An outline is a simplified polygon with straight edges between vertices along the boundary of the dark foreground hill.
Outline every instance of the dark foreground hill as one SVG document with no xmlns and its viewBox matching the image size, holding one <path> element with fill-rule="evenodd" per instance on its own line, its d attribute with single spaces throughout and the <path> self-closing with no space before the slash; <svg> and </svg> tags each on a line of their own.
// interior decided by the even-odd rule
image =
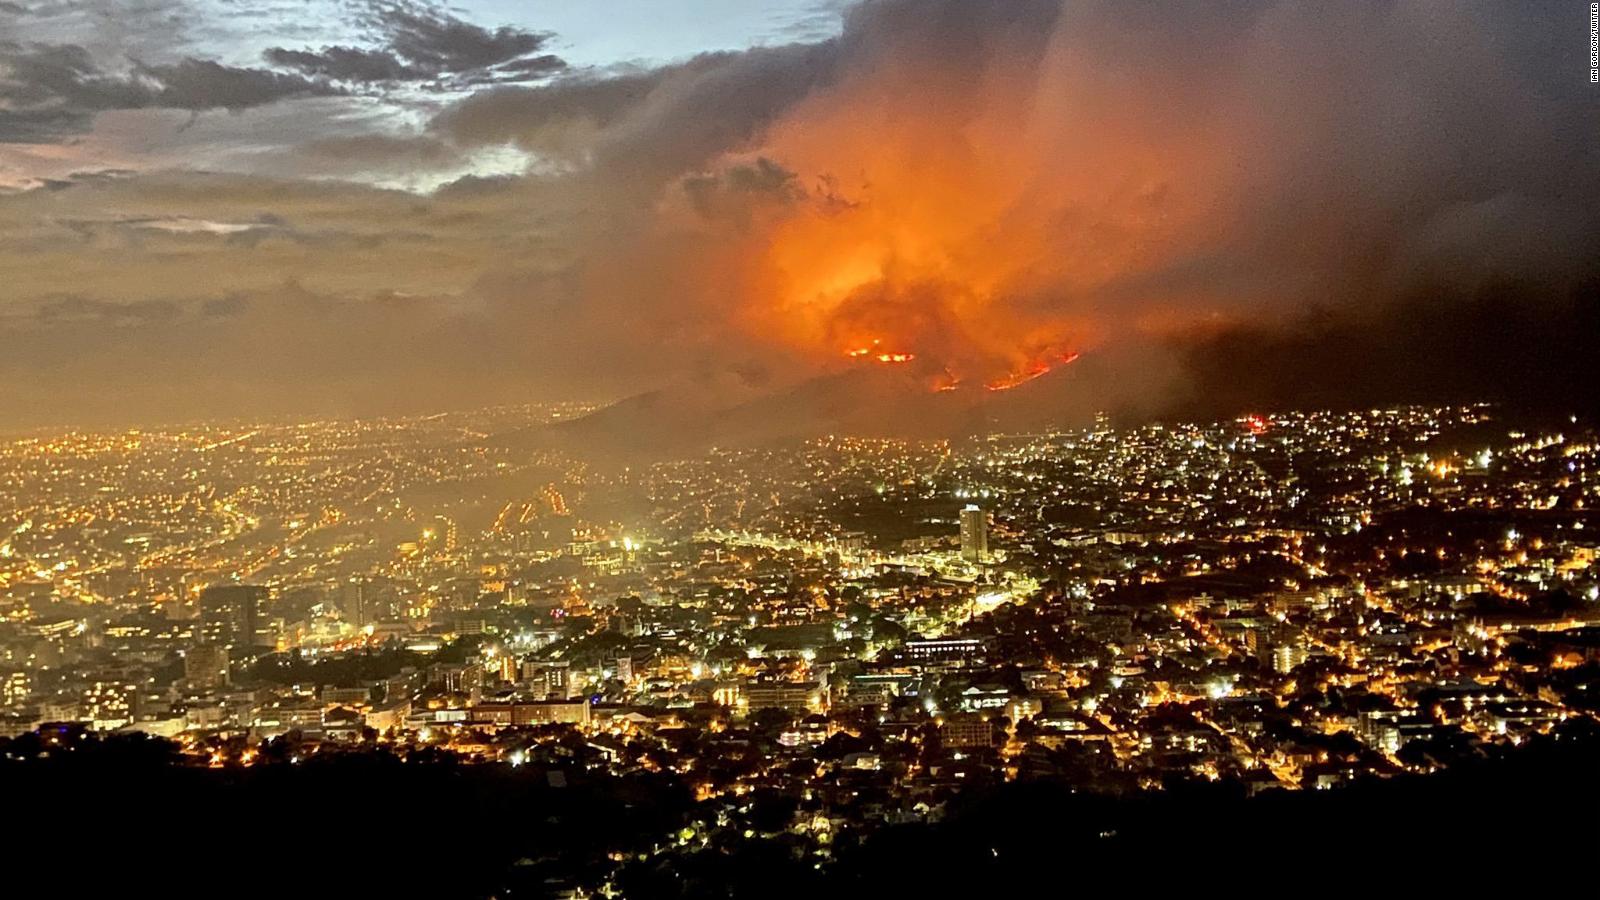
<svg viewBox="0 0 1600 900">
<path fill-rule="evenodd" d="M 793 856 L 782 834 L 747 834 L 693 853 L 652 855 L 696 808 L 687 788 L 664 775 L 612 776 L 559 765 L 469 766 L 438 758 L 401 760 L 383 751 L 346 752 L 298 762 L 271 759 L 250 768 L 215 769 L 183 763 L 162 740 L 83 737 L 45 745 L 36 735 L 0 742 L 0 795 L 6 799 L 5 859 L 9 884 L 43 886 L 45 896 L 517 897 L 571 896 L 626 859 L 620 881 L 627 897 L 869 897 L 1070 896 L 1110 890 L 1145 895 L 1154 890 L 1284 892 L 1319 887 L 1358 895 L 1419 888 L 1441 896 L 1449 886 L 1507 884 L 1529 891 L 1558 887 L 1555 879 L 1583 878 L 1600 834 L 1600 740 L 1592 723 L 1583 720 L 1496 759 L 1429 776 L 1409 776 L 1332 790 L 1247 796 L 1235 784 L 1173 783 L 1166 789 L 1112 797 L 1046 779 L 959 794 L 940 823 L 880 827 L 865 841 L 841 841 L 827 868 Z M 1574 897 L 1592 890 L 1573 881 Z"/>
</svg>

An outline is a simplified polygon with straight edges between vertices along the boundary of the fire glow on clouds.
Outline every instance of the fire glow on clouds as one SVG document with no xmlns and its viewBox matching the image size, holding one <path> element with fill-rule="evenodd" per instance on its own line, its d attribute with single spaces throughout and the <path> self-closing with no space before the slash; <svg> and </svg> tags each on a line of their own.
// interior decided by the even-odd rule
<svg viewBox="0 0 1600 900">
<path fill-rule="evenodd" d="M 1207 380 L 1193 348 L 1245 332 L 1272 346 L 1315 306 L 1360 335 L 1397 327 L 1390 311 L 1432 302 L 1428 340 L 1454 312 L 1509 289 L 1526 315 L 1558 322 L 1596 274 L 1596 104 L 1561 62 L 1583 56 L 1548 4 L 1234 3 L 1195 7 L 1107 2 L 884 0 L 845 8 L 835 34 L 649 66 L 580 66 L 563 59 L 560 38 L 535 26 L 482 27 L 438 6 L 353 4 L 362 26 L 353 44 L 275 44 L 257 61 L 117 64 L 29 44 L 0 44 L 0 162 L 33 167 L 95 151 L 102 169 L 141 154 L 161 171 L 79 171 L 0 198 L 0 324 L 31 336 L 12 366 L 38 381 L 37 399 L 0 406 L 0 417 L 40 418 L 45 404 L 82 403 L 84 380 L 118 373 L 126 405 L 182 385 L 195 413 L 237 403 L 365 408 L 399 404 L 391 385 L 404 376 L 407 404 L 543 392 L 623 393 L 667 380 L 749 391 L 848 365 L 895 365 L 934 389 L 1008 389 L 1076 359 L 1158 354 L 1175 361 L 1158 385 L 1142 369 L 1119 381 L 1131 392 L 1181 392 Z"/>
</svg>

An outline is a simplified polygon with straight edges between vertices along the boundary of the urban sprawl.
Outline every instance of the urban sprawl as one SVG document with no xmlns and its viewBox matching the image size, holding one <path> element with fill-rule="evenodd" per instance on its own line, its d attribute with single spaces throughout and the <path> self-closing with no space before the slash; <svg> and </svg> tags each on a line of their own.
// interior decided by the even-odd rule
<svg viewBox="0 0 1600 900">
<path fill-rule="evenodd" d="M 251 424 L 24 436 L 0 445 L 0 736 L 51 743 L 132 731 L 171 739 L 195 766 L 290 765 L 325 754 L 380 751 L 543 770 L 553 787 L 582 772 L 666 772 L 692 791 L 705 813 L 651 847 L 657 856 L 691 852 L 729 829 L 747 830 L 754 791 L 791 798 L 776 823 L 822 865 L 840 835 L 935 818 L 962 787 L 1046 776 L 1106 792 L 1157 789 L 1177 778 L 1239 782 L 1248 793 L 1327 789 L 1353 780 L 1437 770 L 1500 751 L 1600 711 L 1600 436 L 1582 425 L 1520 427 L 1489 405 L 1260 415 L 1213 423 L 1117 426 L 927 442 L 833 437 L 783 447 L 715 450 L 683 461 L 603 465 L 499 437 L 588 412 L 575 403 L 399 419 Z"/>
</svg>

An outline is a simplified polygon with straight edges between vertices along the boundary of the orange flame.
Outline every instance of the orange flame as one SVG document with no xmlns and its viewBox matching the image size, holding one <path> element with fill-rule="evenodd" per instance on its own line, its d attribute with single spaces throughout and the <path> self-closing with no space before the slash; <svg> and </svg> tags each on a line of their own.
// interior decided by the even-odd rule
<svg viewBox="0 0 1600 900">
<path fill-rule="evenodd" d="M 847 358 L 860 358 L 869 357 L 882 364 L 897 364 L 909 362 L 917 358 L 914 353 L 899 351 L 880 351 L 876 348 L 882 343 L 879 339 L 873 339 L 870 344 L 851 348 L 844 353 Z"/>
<path fill-rule="evenodd" d="M 1012 373 L 1004 377 L 987 383 L 986 388 L 991 391 L 1000 391 L 1009 390 L 1047 374 L 1057 366 L 1044 360 L 1036 360 L 1025 369 Z M 1060 355 L 1058 365 L 1067 365 L 1077 360 L 1080 354 L 1075 351 Z"/>
</svg>

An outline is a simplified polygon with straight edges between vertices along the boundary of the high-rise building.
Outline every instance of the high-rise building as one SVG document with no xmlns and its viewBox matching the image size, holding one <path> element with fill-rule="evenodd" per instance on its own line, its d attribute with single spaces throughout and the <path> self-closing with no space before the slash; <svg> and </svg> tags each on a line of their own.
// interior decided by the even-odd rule
<svg viewBox="0 0 1600 900">
<path fill-rule="evenodd" d="M 357 578 L 343 583 L 340 604 L 344 620 L 357 628 L 364 626 L 373 621 L 368 585 L 365 580 Z"/>
<path fill-rule="evenodd" d="M 1272 669 L 1279 674 L 1288 674 L 1308 660 L 1309 654 L 1306 647 L 1298 643 L 1285 643 L 1274 647 L 1272 653 Z"/>
<path fill-rule="evenodd" d="M 184 656 L 184 676 L 191 686 L 203 689 L 221 687 L 229 682 L 229 653 L 226 646 L 219 644 L 201 644 L 190 648 Z"/>
<path fill-rule="evenodd" d="M 1272 646 L 1271 635 L 1265 627 L 1253 627 L 1244 632 L 1243 637 L 1244 646 L 1251 658 L 1264 665 L 1270 665 Z"/>
<path fill-rule="evenodd" d="M 570 661 L 541 661 L 530 659 L 524 659 L 521 665 L 520 678 L 531 695 L 547 698 L 563 699 L 571 697 L 576 693 L 576 679 L 571 677 Z"/>
<path fill-rule="evenodd" d="M 967 561 L 976 563 L 986 561 L 988 557 L 988 526 L 987 513 L 977 505 L 969 504 L 960 512 L 960 527 L 961 557 Z"/>
<path fill-rule="evenodd" d="M 203 590 L 199 598 L 200 612 L 200 638 L 202 643 L 223 645 L 233 649 L 252 650 L 275 645 L 265 611 L 266 602 L 269 596 L 269 588 L 256 585 L 213 585 Z"/>
<path fill-rule="evenodd" d="M 20 670 L 0 673 L 0 706 L 18 706 L 23 704 L 30 695 L 32 688 L 32 678 L 28 672 Z"/>
<path fill-rule="evenodd" d="M 119 681 L 95 681 L 90 683 L 81 696 L 80 719 L 92 722 L 97 730 L 114 730 L 137 719 L 138 693 L 136 685 Z"/>
</svg>

